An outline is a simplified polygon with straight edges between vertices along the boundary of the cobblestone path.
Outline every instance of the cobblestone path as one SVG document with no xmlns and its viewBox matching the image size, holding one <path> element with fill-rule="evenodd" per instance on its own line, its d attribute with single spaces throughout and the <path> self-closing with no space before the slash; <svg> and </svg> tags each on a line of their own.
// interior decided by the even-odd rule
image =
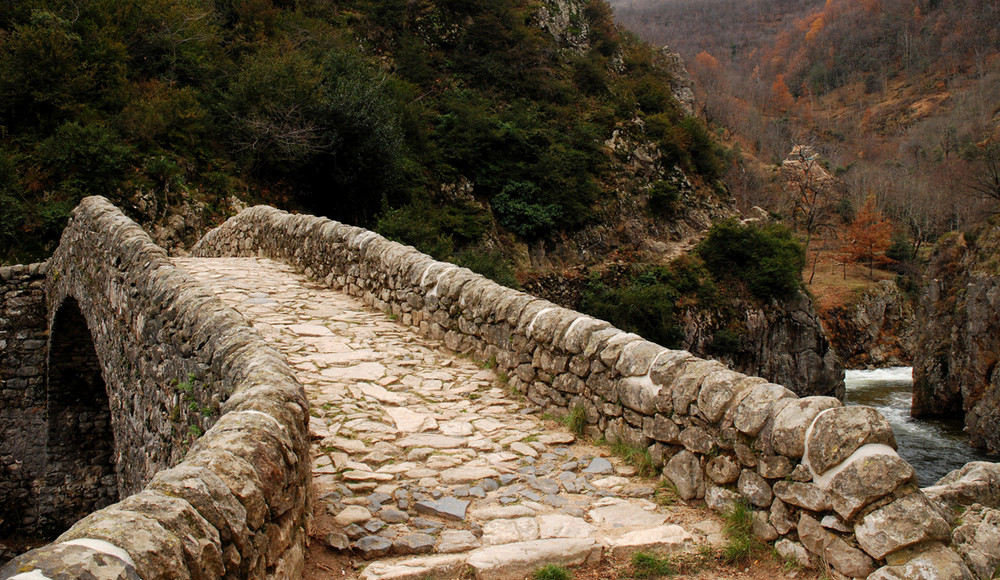
<svg viewBox="0 0 1000 580">
<path fill-rule="evenodd" d="M 608 553 L 621 558 L 637 550 L 692 550 L 702 543 L 722 540 L 718 519 L 685 517 L 682 510 L 657 505 L 653 480 L 631 477 L 636 469 L 608 456 L 607 450 L 581 441 L 508 391 L 496 374 L 364 306 L 359 300 L 310 282 L 286 265 L 265 259 L 232 258 L 228 259 L 176 259 L 175 263 L 213 289 L 223 300 L 247 317 L 270 343 L 285 354 L 310 398 L 313 474 L 317 507 L 312 540 L 361 564 L 371 560 L 360 573 L 349 570 L 329 577 L 392 578 L 457 577 L 471 567 L 477 578 L 525 578 L 543 564 L 593 564 Z"/>
</svg>

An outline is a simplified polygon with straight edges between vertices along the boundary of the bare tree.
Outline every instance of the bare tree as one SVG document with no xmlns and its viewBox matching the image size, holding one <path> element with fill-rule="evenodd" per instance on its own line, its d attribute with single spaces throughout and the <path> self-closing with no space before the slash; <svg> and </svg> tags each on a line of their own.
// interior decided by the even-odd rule
<svg viewBox="0 0 1000 580">
<path fill-rule="evenodd" d="M 991 199 L 995 201 L 1000 201 L 1000 143 L 993 143 L 981 149 L 972 160 L 969 174 L 964 183 L 965 187 L 981 197 Z"/>
<path fill-rule="evenodd" d="M 836 182 L 819 163 L 819 157 L 811 147 L 796 146 L 787 160 L 782 164 L 781 171 L 786 189 L 791 198 L 793 219 L 796 228 L 805 233 L 804 249 L 807 257 L 815 235 L 833 228 L 831 204 Z M 815 255 L 812 260 L 812 270 L 809 281 L 811 284 L 823 247 L 815 250 Z"/>
</svg>

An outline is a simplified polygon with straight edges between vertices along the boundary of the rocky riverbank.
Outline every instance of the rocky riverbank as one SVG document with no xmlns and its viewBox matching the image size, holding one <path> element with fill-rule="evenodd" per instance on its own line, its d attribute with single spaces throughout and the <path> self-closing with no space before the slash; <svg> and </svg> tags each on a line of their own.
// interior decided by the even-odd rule
<svg viewBox="0 0 1000 580">
<path fill-rule="evenodd" d="M 996 370 L 1000 357 L 1000 282 L 1000 226 L 992 219 L 975 233 L 965 235 L 954 233 L 942 238 L 935 249 L 926 273 L 917 311 L 917 319 L 922 321 L 915 337 L 914 356 L 914 392 L 912 412 L 914 416 L 963 415 L 971 443 L 995 453 L 1000 451 L 1000 373 Z"/>
</svg>

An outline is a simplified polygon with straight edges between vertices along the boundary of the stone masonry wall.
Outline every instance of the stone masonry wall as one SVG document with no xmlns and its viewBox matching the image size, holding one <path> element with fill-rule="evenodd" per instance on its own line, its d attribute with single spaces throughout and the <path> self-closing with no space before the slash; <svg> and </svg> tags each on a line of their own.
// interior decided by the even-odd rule
<svg viewBox="0 0 1000 580">
<path fill-rule="evenodd" d="M 301 575 L 309 510 L 308 405 L 305 394 L 284 361 L 240 315 L 223 304 L 215 295 L 173 267 L 165 251 L 104 198 L 90 197 L 78 206 L 47 269 L 48 320 L 53 334 L 61 332 L 59 322 L 64 313 L 79 310 L 92 337 L 110 407 L 119 502 L 89 514 L 47 546 L 23 554 L 0 569 L 0 579 L 39 572 L 46 577 L 157 578 L 296 578 Z"/>
<path fill-rule="evenodd" d="M 37 488 L 39 483 L 34 477 L 43 462 L 45 434 L 45 369 L 47 329 L 44 286 L 46 269 L 45 263 L 0 268 L 0 537 L 15 533 L 32 533 L 38 522 Z"/>
<path fill-rule="evenodd" d="M 777 550 L 806 564 L 827 566 L 835 578 L 969 578 L 969 572 L 959 555 L 949 548 L 950 529 L 941 509 L 918 490 L 914 469 L 896 454 L 894 436 L 886 419 L 870 407 L 846 407 L 832 397 L 798 397 L 784 387 L 731 371 L 718 362 L 701 360 L 684 351 L 672 351 L 612 327 L 608 323 L 498 285 L 463 268 L 445 264 L 365 230 L 316 217 L 291 215 L 262 205 L 245 211 L 206 235 L 193 251 L 200 256 L 262 256 L 287 262 L 313 278 L 359 297 L 459 352 L 470 352 L 481 360 L 495 360 L 499 372 L 508 376 L 509 384 L 538 405 L 559 412 L 580 408 L 587 415 L 587 432 L 648 450 L 684 499 L 703 498 L 712 506 L 743 498 L 754 507 L 754 532 L 768 541 L 777 540 Z M 919 576 L 929 568 L 935 576 Z"/>
</svg>

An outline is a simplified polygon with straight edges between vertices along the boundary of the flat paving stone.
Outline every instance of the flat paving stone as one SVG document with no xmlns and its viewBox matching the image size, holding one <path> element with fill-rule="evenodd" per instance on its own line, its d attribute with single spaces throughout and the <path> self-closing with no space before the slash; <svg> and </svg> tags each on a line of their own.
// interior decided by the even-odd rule
<svg viewBox="0 0 1000 580">
<path fill-rule="evenodd" d="M 416 511 L 423 514 L 461 521 L 465 519 L 467 507 L 471 502 L 448 497 L 437 500 L 428 500 L 417 502 L 415 506 Z"/>
</svg>

